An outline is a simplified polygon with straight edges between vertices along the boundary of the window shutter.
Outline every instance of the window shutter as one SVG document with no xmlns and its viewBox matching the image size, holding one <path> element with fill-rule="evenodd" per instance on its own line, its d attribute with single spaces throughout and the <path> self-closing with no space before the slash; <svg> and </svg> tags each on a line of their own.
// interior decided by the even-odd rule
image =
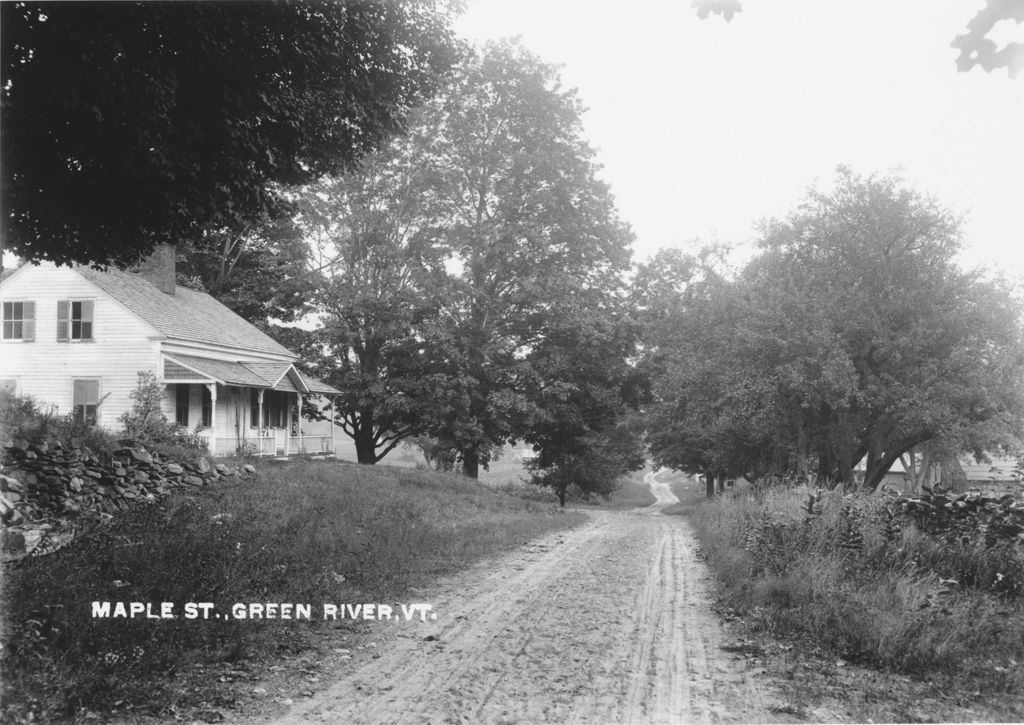
<svg viewBox="0 0 1024 725">
<path fill-rule="evenodd" d="M 23 302 L 23 335 L 22 339 L 25 341 L 34 341 L 34 301 Z"/>
<path fill-rule="evenodd" d="M 4 302 L 2 306 L 3 314 L 2 321 L 3 326 L 2 335 L 2 339 L 14 339 L 14 324 L 13 320 L 14 314 L 14 307 L 12 302 Z"/>
<path fill-rule="evenodd" d="M 68 341 L 69 337 L 69 301 L 65 300 L 60 300 L 57 304 L 57 341 Z"/>
<path fill-rule="evenodd" d="M 82 327 L 81 340 L 93 340 L 94 301 L 81 301 Z"/>
</svg>

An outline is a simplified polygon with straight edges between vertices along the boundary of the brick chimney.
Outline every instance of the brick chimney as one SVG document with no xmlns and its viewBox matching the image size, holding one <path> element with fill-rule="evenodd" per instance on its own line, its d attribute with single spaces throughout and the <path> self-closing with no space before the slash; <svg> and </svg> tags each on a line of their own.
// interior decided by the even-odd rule
<svg viewBox="0 0 1024 725">
<path fill-rule="evenodd" d="M 171 244 L 158 244 L 152 254 L 140 264 L 137 273 L 155 286 L 161 291 L 171 295 L 175 294 L 176 278 L 176 246 Z"/>
</svg>

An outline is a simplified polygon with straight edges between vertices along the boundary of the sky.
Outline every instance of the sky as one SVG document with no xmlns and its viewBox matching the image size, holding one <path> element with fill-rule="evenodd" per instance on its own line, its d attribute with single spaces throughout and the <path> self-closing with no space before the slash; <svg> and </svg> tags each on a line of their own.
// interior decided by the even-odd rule
<svg viewBox="0 0 1024 725">
<path fill-rule="evenodd" d="M 770 2 L 745 1 L 729 23 L 718 14 L 701 21 L 687 0 L 470 0 L 455 28 L 468 40 L 516 36 L 545 61 L 559 65 L 564 87 L 576 88 L 587 110 L 582 123 L 622 217 L 634 228 L 636 259 L 643 260 L 662 247 L 691 245 L 695 239 L 716 240 L 750 250 L 760 219 L 787 216 L 811 187 L 830 189 L 840 163 L 863 175 L 896 170 L 914 187 L 964 217 L 964 267 L 987 266 L 1024 280 L 1024 73 L 1011 80 L 1006 70 L 957 72 L 952 42 L 984 4 L 981 0 L 777 0 Z M 1024 25 L 1004 21 L 988 35 L 999 44 L 1024 40 Z"/>
</svg>

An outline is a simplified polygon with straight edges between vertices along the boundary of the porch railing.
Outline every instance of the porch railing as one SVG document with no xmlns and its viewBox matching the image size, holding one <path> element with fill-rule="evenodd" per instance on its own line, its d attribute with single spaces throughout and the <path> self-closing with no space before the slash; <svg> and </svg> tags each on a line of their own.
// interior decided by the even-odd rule
<svg viewBox="0 0 1024 725">
<path fill-rule="evenodd" d="M 274 436 L 265 437 L 253 436 L 240 441 L 236 438 L 208 438 L 211 454 L 218 456 L 231 456 L 241 452 L 251 455 L 264 456 L 276 455 L 278 451 Z"/>
<path fill-rule="evenodd" d="M 289 436 L 289 449 L 291 453 L 321 454 L 333 452 L 332 441 L 332 436 L 328 435 L 303 435 L 301 441 L 301 452 L 299 437 L 295 435 Z"/>
<path fill-rule="evenodd" d="M 276 435 L 272 430 L 265 435 L 260 435 L 255 429 L 250 436 L 241 441 L 234 437 L 224 438 L 208 438 L 208 446 L 212 455 L 219 456 L 232 456 L 239 452 L 240 448 L 250 455 L 269 456 L 283 454 L 286 449 L 289 454 L 303 453 L 313 455 L 333 453 L 333 441 L 331 435 L 302 435 L 301 443 L 298 435 L 289 435 L 287 450 L 284 446 L 284 437 Z"/>
</svg>

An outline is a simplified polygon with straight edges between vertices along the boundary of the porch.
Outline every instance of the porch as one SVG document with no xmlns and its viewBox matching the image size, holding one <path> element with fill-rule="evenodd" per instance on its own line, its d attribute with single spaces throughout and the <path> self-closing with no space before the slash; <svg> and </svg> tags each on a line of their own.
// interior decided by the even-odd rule
<svg viewBox="0 0 1024 725">
<path fill-rule="evenodd" d="M 205 439 L 212 455 L 221 456 L 242 454 L 260 456 L 288 456 L 300 454 L 333 457 L 335 449 L 335 427 L 332 419 L 329 434 L 305 430 L 304 425 L 315 425 L 301 418 L 301 409 L 308 396 L 331 395 L 340 392 L 322 382 L 302 375 L 290 363 L 236 362 L 167 354 L 164 360 L 163 381 L 167 387 L 168 417 Z"/>
</svg>

